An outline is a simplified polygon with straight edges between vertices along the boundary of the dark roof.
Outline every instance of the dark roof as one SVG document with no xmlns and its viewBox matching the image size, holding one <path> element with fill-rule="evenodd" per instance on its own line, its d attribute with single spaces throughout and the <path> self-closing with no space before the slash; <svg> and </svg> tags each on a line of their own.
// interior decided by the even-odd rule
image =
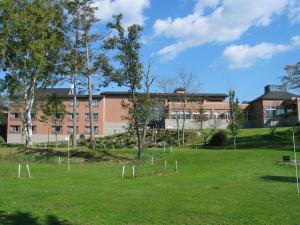
<svg viewBox="0 0 300 225">
<path fill-rule="evenodd" d="M 71 89 L 69 88 L 47 88 L 45 89 L 39 89 L 35 90 L 36 94 L 39 96 L 44 97 L 42 96 L 47 96 L 55 94 L 58 97 L 63 97 L 67 98 L 72 97 Z M 89 96 L 85 94 L 78 94 L 77 97 L 82 98 L 86 98 Z M 100 95 L 93 95 L 94 98 L 101 97 L 103 97 Z"/>
<path fill-rule="evenodd" d="M 186 95 L 190 97 L 214 97 L 225 98 L 229 96 L 227 94 L 217 93 L 190 93 Z M 100 94 L 105 95 L 128 95 L 128 92 L 111 92 L 107 91 L 109 92 L 103 92 Z M 177 93 L 151 93 L 152 96 L 177 96 Z"/>
<path fill-rule="evenodd" d="M 260 100 L 290 100 L 290 99 L 299 97 L 300 96 L 287 92 L 268 92 L 257 98 L 252 101 L 253 102 Z"/>
</svg>

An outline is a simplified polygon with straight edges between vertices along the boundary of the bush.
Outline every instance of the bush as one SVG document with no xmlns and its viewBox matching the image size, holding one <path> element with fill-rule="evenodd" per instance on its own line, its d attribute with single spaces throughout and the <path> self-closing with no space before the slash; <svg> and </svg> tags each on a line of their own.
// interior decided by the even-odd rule
<svg viewBox="0 0 300 225">
<path fill-rule="evenodd" d="M 5 142 L 3 137 L 1 135 L 0 137 L 0 144 L 4 144 Z"/>
<path fill-rule="evenodd" d="M 225 131 L 221 130 L 217 132 L 212 136 L 212 137 L 209 142 L 209 145 L 214 146 L 223 146 L 225 143 L 227 139 L 227 133 Z"/>
</svg>

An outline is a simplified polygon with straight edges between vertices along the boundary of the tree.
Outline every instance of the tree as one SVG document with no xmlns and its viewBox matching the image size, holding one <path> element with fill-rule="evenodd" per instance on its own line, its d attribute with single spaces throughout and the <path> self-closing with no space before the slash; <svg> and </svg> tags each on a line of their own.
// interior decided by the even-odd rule
<svg viewBox="0 0 300 225">
<path fill-rule="evenodd" d="M 56 142 L 56 148 L 58 148 L 58 134 L 60 130 L 59 127 L 61 127 L 63 121 L 67 112 L 66 109 L 65 104 L 64 106 L 63 101 L 54 94 L 46 98 L 45 104 L 42 105 L 42 114 L 40 118 L 41 122 L 54 125 L 52 128 L 54 129 L 55 136 Z"/>
<path fill-rule="evenodd" d="M 241 127 L 243 119 L 243 114 L 241 109 L 240 108 L 238 99 L 235 95 L 235 91 L 234 90 L 230 90 L 229 93 L 229 115 L 228 119 L 229 121 L 228 128 L 230 131 L 234 141 L 234 147 L 236 151 L 236 137 Z"/>
<path fill-rule="evenodd" d="M 112 50 L 115 52 L 114 59 L 119 66 L 120 67 L 114 69 L 110 66 L 106 66 L 106 72 L 108 67 L 111 79 L 121 85 L 129 88 L 128 95 L 129 105 L 127 103 L 129 127 L 132 127 L 137 137 L 137 156 L 139 160 L 144 150 L 145 132 L 145 128 L 147 124 L 151 102 L 150 99 L 150 87 L 153 81 L 150 75 L 150 69 L 144 76 L 146 89 L 146 93 L 137 93 L 142 89 L 143 71 L 143 66 L 140 60 L 140 56 L 139 52 L 141 45 L 139 41 L 140 34 L 142 30 L 140 26 L 135 24 L 125 28 L 122 25 L 122 15 L 115 15 L 114 18 L 115 21 L 108 24 L 108 28 L 112 30 L 112 32 L 116 32 L 116 36 L 109 37 L 105 42 L 103 47 L 107 50 Z"/>
<path fill-rule="evenodd" d="M 26 147 L 32 147 L 33 143 L 32 138 L 32 120 L 31 116 L 33 107 L 35 100 L 35 89 L 42 88 L 55 85 L 60 79 L 60 74 L 62 67 L 62 56 L 66 45 L 64 33 L 65 29 L 65 16 L 62 1 L 42 0 L 4 0 L 0 2 L 0 69 L 5 75 L 1 82 L 1 86 L 2 90 L 7 90 L 11 97 L 16 96 L 21 98 L 22 105 L 22 109 L 24 113 L 24 129 L 26 140 Z"/>
<path fill-rule="evenodd" d="M 299 89 L 300 87 L 300 61 L 293 65 L 289 65 L 285 66 L 284 70 L 286 71 L 286 75 L 282 77 L 282 81 L 286 84 L 292 89 Z"/>
</svg>

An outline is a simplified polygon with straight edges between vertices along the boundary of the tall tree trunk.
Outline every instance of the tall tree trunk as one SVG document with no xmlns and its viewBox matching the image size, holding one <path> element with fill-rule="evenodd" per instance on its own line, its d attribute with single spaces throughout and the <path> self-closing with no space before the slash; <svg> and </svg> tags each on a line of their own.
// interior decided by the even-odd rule
<svg viewBox="0 0 300 225">
<path fill-rule="evenodd" d="M 178 146 L 181 146 L 180 137 L 180 125 L 179 121 L 178 114 L 176 114 L 176 118 L 177 128 L 177 142 Z"/>
<path fill-rule="evenodd" d="M 77 141 L 77 113 L 76 109 L 77 105 L 76 88 L 76 78 L 74 74 L 73 76 L 73 136 L 72 143 L 73 147 L 76 147 Z"/>
<path fill-rule="evenodd" d="M 24 98 L 25 102 L 24 121 L 24 126 L 25 140 L 25 144 L 26 148 L 31 148 L 33 147 L 32 130 L 32 115 L 31 117 L 34 100 L 34 82 L 30 88 L 29 88 L 25 94 Z"/>
<path fill-rule="evenodd" d="M 237 149 L 236 146 L 236 136 L 234 136 L 234 149 L 236 150 Z"/>
<path fill-rule="evenodd" d="M 90 147 L 95 148 L 95 141 L 94 128 L 93 117 L 92 102 L 93 98 L 92 93 L 92 75 L 90 74 L 89 67 L 90 67 L 89 62 L 90 59 L 89 44 L 87 37 L 86 40 L 85 45 L 86 49 L 86 67 L 88 78 L 88 87 L 89 101 L 88 99 L 89 104 L 89 108 L 90 126 Z"/>
</svg>

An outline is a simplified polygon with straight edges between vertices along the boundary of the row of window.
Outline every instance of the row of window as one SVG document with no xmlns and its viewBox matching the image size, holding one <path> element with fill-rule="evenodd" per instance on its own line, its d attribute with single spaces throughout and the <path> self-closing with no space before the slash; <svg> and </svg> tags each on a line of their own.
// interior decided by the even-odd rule
<svg viewBox="0 0 300 225">
<path fill-rule="evenodd" d="M 22 129 L 20 125 L 11 125 L 10 128 L 10 132 L 13 133 L 21 133 L 22 131 Z M 63 126 L 52 126 L 51 129 L 52 134 L 59 133 L 59 134 L 63 133 Z M 67 128 L 67 132 L 71 134 L 73 133 L 73 126 L 68 126 Z M 86 134 L 90 133 L 90 126 L 85 126 L 85 132 Z M 98 134 L 99 130 L 98 126 L 94 126 L 94 133 L 97 134 Z M 32 127 L 32 132 L 35 133 L 37 132 L 36 126 L 34 124 Z M 76 133 L 79 133 L 79 128 L 80 127 L 76 126 Z"/>
<path fill-rule="evenodd" d="M 99 105 L 99 100 L 97 99 L 92 99 L 92 106 L 94 107 L 98 107 Z M 68 105 L 71 107 L 75 106 L 74 105 L 74 100 L 72 99 L 70 99 Z M 76 107 L 80 106 L 79 105 L 79 102 L 81 101 L 77 100 L 76 101 Z M 89 104 L 89 102 L 87 101 L 85 101 L 87 107 Z"/>
<path fill-rule="evenodd" d="M 14 113 L 10 113 L 10 118 L 13 119 L 18 120 L 16 119 L 21 119 L 21 113 L 13 112 Z M 58 113 L 54 115 L 53 114 L 53 118 L 56 120 L 61 120 L 63 119 L 63 115 L 59 113 Z M 93 113 L 93 120 L 98 120 L 99 116 L 99 114 L 97 113 Z M 74 116 L 73 117 L 73 113 L 68 113 L 68 118 L 69 120 L 73 120 Z M 89 113 L 85 113 L 85 118 L 86 120 L 90 120 L 90 115 Z M 79 118 L 79 113 L 76 113 L 76 120 L 80 119 Z M 36 115 L 34 114 L 32 114 L 32 119 L 35 119 L 36 117 Z"/>
<path fill-rule="evenodd" d="M 171 112 L 171 118 L 174 119 L 191 119 L 192 117 L 195 118 L 195 119 L 200 117 L 202 113 L 198 112 L 193 112 L 191 116 L 191 113 L 187 111 L 173 111 L 175 112 Z M 212 116 L 212 113 L 209 111 L 204 111 L 202 114 L 202 116 L 208 119 L 208 118 L 223 119 L 228 119 L 229 115 L 229 112 L 220 113 L 218 112 L 214 112 Z M 244 115 L 246 120 L 251 120 L 251 116 L 250 112 L 246 111 L 245 110 Z"/>
</svg>

